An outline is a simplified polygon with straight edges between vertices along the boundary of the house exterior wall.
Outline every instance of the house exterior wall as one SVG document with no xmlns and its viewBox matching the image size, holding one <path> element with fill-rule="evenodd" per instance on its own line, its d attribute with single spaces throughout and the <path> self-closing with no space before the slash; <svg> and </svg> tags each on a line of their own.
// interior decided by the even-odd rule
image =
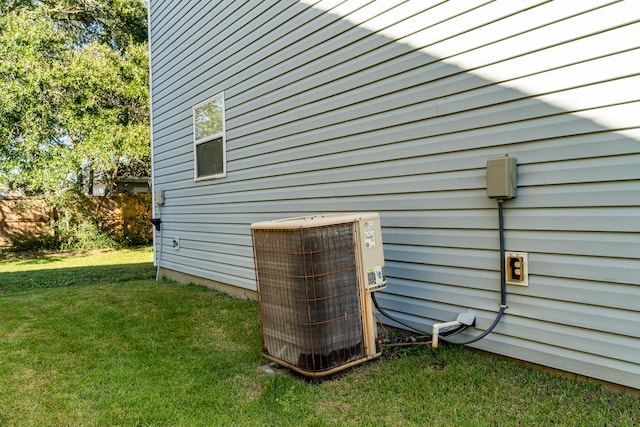
<svg viewBox="0 0 640 427">
<path fill-rule="evenodd" d="M 474 311 L 480 330 L 487 329 L 498 311 L 500 279 L 497 203 L 486 196 L 485 165 L 488 158 L 509 154 L 518 160 L 518 196 L 504 203 L 506 250 L 528 252 L 529 287 L 508 286 L 506 314 L 493 333 L 472 346 L 496 353 L 640 389 L 640 37 L 637 0 L 466 1 L 210 1 L 150 1 L 154 188 L 163 190 L 165 203 L 153 215 L 162 218 L 162 231 L 156 235 L 156 262 L 165 269 L 254 291 L 255 285 L 249 224 L 254 222 L 311 213 L 373 211 L 381 213 L 389 287 L 378 298 L 382 306 L 403 320 L 426 329 L 434 322 L 452 320 L 461 312 Z M 225 97 L 227 168 L 226 178 L 194 182 L 192 107 L 222 91 Z M 179 250 L 172 248 L 174 236 L 179 238 Z"/>
</svg>

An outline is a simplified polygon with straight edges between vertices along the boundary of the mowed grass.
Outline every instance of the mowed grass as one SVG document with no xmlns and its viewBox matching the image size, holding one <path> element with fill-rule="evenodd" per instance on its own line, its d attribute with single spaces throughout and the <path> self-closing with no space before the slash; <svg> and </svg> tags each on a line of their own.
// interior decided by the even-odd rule
<svg viewBox="0 0 640 427">
<path fill-rule="evenodd" d="M 135 249 L 82 251 L 76 252 L 48 252 L 28 254 L 12 253 L 0 253 L 0 293 L 20 291 L 34 289 L 89 285 L 104 283 L 126 282 L 131 280 L 150 279 L 155 277 L 155 270 L 152 264 L 153 254 L 151 246 Z"/>
<path fill-rule="evenodd" d="M 520 425 L 631 426 L 640 424 L 640 402 L 633 396 L 609 392 L 599 386 L 561 378 L 454 346 L 442 347 L 437 355 L 423 347 L 396 349 L 393 357 L 384 357 L 315 383 L 280 369 L 274 377 L 256 369 L 264 363 L 261 354 L 259 318 L 256 302 L 235 299 L 203 287 L 150 280 L 153 271 L 148 250 L 62 256 L 50 261 L 4 260 L 0 272 L 0 290 L 8 277 L 12 281 L 11 289 L 0 293 L 0 426 L 68 425 L 73 426 L 137 425 L 176 426 L 397 426 Z M 82 271 L 99 266 L 116 269 L 104 259 L 121 259 L 124 266 L 98 277 Z M 15 275 L 28 272 L 40 279 L 22 286 Z"/>
</svg>

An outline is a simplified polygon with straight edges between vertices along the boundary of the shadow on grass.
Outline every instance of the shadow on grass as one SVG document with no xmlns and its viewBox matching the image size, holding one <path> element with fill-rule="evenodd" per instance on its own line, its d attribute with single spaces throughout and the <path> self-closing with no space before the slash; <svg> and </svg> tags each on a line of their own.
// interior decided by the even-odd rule
<svg viewBox="0 0 640 427">
<path fill-rule="evenodd" d="M 58 261 L 60 261 L 64 258 L 61 256 L 54 256 L 51 252 L 45 251 L 13 251 L 8 249 L 0 250 L 0 261 L 14 262 L 18 262 L 21 264 L 32 264 L 36 265 L 41 264 L 47 264 Z"/>
<path fill-rule="evenodd" d="M 152 263 L 136 263 L 134 264 L 123 264 L 103 266 L 90 266 L 34 270 L 34 271 L 0 273 L 0 293 L 18 292 L 27 290 L 77 286 L 84 286 L 108 283 L 116 283 L 137 280 L 147 280 L 155 277 L 155 269 Z"/>
<path fill-rule="evenodd" d="M 16 256 L 10 257 L 5 256 L 4 259 L 12 261 L 17 261 L 21 265 L 43 265 L 50 264 L 56 262 L 62 261 L 64 259 L 61 257 L 56 257 L 49 255 L 51 254 L 33 255 L 29 254 L 29 255 Z"/>
</svg>

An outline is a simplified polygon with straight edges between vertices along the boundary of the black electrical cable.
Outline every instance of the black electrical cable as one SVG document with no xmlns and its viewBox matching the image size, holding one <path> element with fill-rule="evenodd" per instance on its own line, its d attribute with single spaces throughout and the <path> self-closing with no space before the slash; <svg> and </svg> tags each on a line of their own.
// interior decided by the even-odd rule
<svg viewBox="0 0 640 427">
<path fill-rule="evenodd" d="M 500 270 L 501 284 L 500 289 L 501 297 L 499 311 L 492 324 L 482 333 L 468 340 L 460 341 L 443 338 L 444 341 L 454 344 L 463 345 L 473 343 L 483 338 L 493 331 L 493 330 L 500 321 L 506 307 L 506 289 L 505 266 L 505 255 L 504 232 L 503 205 L 503 200 L 498 200 L 499 237 L 500 251 Z"/>
<path fill-rule="evenodd" d="M 441 339 L 452 344 L 461 345 L 470 344 L 480 340 L 492 332 L 501 319 L 506 308 L 506 289 L 505 266 L 504 222 L 503 213 L 503 200 L 498 200 L 499 237 L 500 253 L 500 292 L 501 296 L 500 301 L 499 311 L 491 325 L 482 333 L 467 340 L 460 341 L 447 339 L 446 336 L 456 334 L 467 328 L 465 325 L 440 335 Z M 398 319 L 390 315 L 381 308 L 378 303 L 375 296 L 375 292 L 372 292 L 371 295 L 375 308 L 384 316 L 410 329 L 425 335 L 431 336 L 432 334 L 421 330 Z"/>
<path fill-rule="evenodd" d="M 371 293 L 373 303 L 375 307 L 381 314 L 389 319 L 394 321 L 408 328 L 413 331 L 418 332 L 425 335 L 431 336 L 431 333 L 423 331 L 416 327 L 408 324 L 390 315 L 384 310 L 380 306 L 377 301 L 375 294 L 375 291 Z"/>
<path fill-rule="evenodd" d="M 408 328 L 409 330 L 420 333 L 426 336 L 432 336 L 431 332 L 426 332 L 420 329 L 413 325 L 404 322 L 392 316 L 382 309 L 378 303 L 376 299 L 375 292 L 371 293 L 373 303 L 375 307 L 381 314 L 389 319 L 394 321 Z M 444 336 L 453 335 L 461 332 L 469 326 L 463 325 L 452 330 L 447 331 L 439 335 Z"/>
</svg>

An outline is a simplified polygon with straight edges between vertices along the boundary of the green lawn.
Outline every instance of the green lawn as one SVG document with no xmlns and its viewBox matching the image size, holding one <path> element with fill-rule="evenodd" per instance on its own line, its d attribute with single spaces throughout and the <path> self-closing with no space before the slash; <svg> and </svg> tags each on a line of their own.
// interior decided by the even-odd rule
<svg viewBox="0 0 640 427">
<path fill-rule="evenodd" d="M 155 270 L 152 264 L 153 254 L 150 247 L 135 249 L 83 251 L 72 253 L 56 252 L 28 254 L 0 253 L 0 293 L 12 292 L 33 289 L 89 285 L 104 283 L 118 283 L 139 279 L 150 279 L 155 277 Z"/>
<path fill-rule="evenodd" d="M 264 363 L 261 356 L 259 319 L 256 302 L 238 300 L 200 286 L 152 280 L 154 273 L 149 249 L 35 258 L 3 260 L 0 269 L 0 426 L 86 425 L 95 426 L 127 425 L 234 426 L 298 426 L 557 425 L 631 426 L 640 424 L 640 403 L 635 397 L 611 393 L 596 385 L 562 379 L 506 361 L 485 356 L 461 347 L 445 346 L 436 355 L 421 347 L 396 350 L 394 358 L 382 358 L 343 372 L 317 384 L 281 370 L 274 378 L 256 369 Z M 444 369 L 433 369 L 434 361 L 444 365 Z"/>
</svg>

